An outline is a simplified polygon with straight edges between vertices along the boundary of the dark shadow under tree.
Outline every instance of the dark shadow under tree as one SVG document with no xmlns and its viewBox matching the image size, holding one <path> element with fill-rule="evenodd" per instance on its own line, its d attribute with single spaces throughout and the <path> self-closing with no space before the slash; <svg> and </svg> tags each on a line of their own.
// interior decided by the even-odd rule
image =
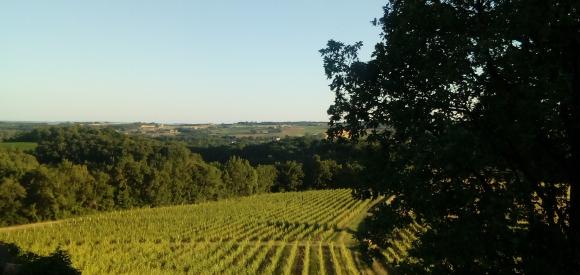
<svg viewBox="0 0 580 275">
<path fill-rule="evenodd" d="M 64 251 L 59 249 L 47 256 L 43 256 L 30 252 L 24 252 L 19 249 L 19 247 L 13 244 L 3 243 L 0 242 L 0 274 L 9 275 L 25 274 L 54 275 L 69 275 L 80 274 L 82 273 L 73 267 L 69 255 Z"/>
</svg>

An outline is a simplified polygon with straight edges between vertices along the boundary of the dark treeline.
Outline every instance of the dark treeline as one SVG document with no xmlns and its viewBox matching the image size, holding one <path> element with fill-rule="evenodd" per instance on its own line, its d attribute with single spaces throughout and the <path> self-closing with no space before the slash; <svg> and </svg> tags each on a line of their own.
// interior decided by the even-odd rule
<svg viewBox="0 0 580 275">
<path fill-rule="evenodd" d="M 155 138 L 162 141 L 174 141 L 183 142 L 190 146 L 207 148 L 205 147 L 215 147 L 235 145 L 243 147 L 247 145 L 268 142 L 272 140 L 272 137 L 261 137 L 257 136 L 239 137 L 228 135 L 212 135 L 206 131 L 193 129 L 179 128 L 180 135 L 176 137 L 172 136 L 163 136 Z"/>
<path fill-rule="evenodd" d="M 202 154 L 212 162 L 205 161 L 199 153 L 193 153 L 183 142 L 163 141 L 137 136 L 122 134 L 111 128 L 100 128 L 72 126 L 39 128 L 20 135 L 17 140 L 38 142 L 38 147 L 32 152 L 0 149 L 0 224 L 6 225 L 62 218 L 99 211 L 137 207 L 194 203 L 203 201 L 275 191 L 290 191 L 316 188 L 339 187 L 358 170 L 356 163 L 339 163 L 334 160 L 324 159 L 313 153 L 327 151 L 326 156 L 334 154 L 320 142 L 301 139 L 289 139 L 279 143 L 269 143 L 262 146 L 250 146 L 240 149 L 209 148 Z"/>
<path fill-rule="evenodd" d="M 41 127 L 45 127 L 46 123 L 22 122 L 6 122 L 2 121 L 0 124 L 0 142 L 5 141 L 9 141 L 17 136 L 21 135 L 35 128 Z"/>
<path fill-rule="evenodd" d="M 295 170 L 301 170 L 304 175 L 299 189 L 335 188 L 340 187 L 351 187 L 360 179 L 359 174 L 363 167 L 362 162 L 368 159 L 369 152 L 373 151 L 364 143 L 356 144 L 341 142 L 332 142 L 311 136 L 303 137 L 287 137 L 280 140 L 254 144 L 234 144 L 218 146 L 190 146 L 191 151 L 200 154 L 205 160 L 225 163 L 232 156 L 238 156 L 249 161 L 252 165 L 275 165 L 278 169 L 279 174 L 282 174 L 293 166 Z M 281 177 L 281 181 L 286 180 Z"/>
<path fill-rule="evenodd" d="M 194 154 L 183 144 L 166 142 L 118 133 L 112 129 L 101 129 L 75 126 L 67 127 L 41 128 L 28 133 L 27 137 L 38 142 L 38 148 L 31 154 L 19 151 L 5 150 L 0 151 L 0 223 L 5 225 L 51 219 L 57 219 L 90 212 L 121 208 L 191 203 L 241 195 L 247 195 L 270 191 L 276 179 L 275 174 L 276 170 L 268 166 L 251 166 L 248 161 L 234 157 L 223 164 L 205 162 L 198 154 Z"/>
</svg>

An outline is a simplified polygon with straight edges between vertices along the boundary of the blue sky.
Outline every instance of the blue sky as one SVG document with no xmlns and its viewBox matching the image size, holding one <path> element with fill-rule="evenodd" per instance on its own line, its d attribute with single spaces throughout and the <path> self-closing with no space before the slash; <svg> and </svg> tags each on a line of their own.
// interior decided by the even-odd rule
<svg viewBox="0 0 580 275">
<path fill-rule="evenodd" d="M 0 1 L 0 120 L 33 121 L 148 121 L 182 123 L 255 121 L 324 121 L 328 119 L 326 111 L 333 98 L 324 75 L 319 51 L 330 38 L 346 42 L 364 41 L 362 57 L 368 57 L 379 37 L 380 30 L 368 22 L 381 15 L 383 1 L 373 0 L 297 0 L 163 1 L 126 0 L 106 1 Z"/>
</svg>

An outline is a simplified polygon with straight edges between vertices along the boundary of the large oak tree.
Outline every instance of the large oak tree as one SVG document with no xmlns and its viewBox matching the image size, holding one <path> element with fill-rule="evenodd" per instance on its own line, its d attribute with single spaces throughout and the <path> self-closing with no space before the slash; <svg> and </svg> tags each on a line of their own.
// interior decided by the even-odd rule
<svg viewBox="0 0 580 275">
<path fill-rule="evenodd" d="M 382 41 L 376 45 L 372 59 L 364 63 L 356 56 L 361 44 L 347 45 L 331 40 L 322 52 L 325 70 L 335 94 L 335 102 L 329 109 L 331 120 L 330 135 L 337 138 L 347 133 L 354 142 L 363 138 L 383 148 L 367 165 L 370 181 L 358 190 L 371 195 L 397 195 L 392 204 L 383 206 L 377 211 L 367 236 L 378 245 L 384 245 L 391 230 L 414 219 L 432 228 L 417 241 L 411 255 L 414 260 L 398 263 L 410 272 L 459 273 L 572 273 L 578 270 L 580 237 L 580 0 L 390 0 L 384 9 L 384 16 L 377 22 L 382 28 Z"/>
</svg>

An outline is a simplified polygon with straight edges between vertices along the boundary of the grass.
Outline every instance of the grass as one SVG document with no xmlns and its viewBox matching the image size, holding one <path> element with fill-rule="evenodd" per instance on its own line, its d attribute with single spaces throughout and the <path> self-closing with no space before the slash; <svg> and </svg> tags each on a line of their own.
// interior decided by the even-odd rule
<svg viewBox="0 0 580 275">
<path fill-rule="evenodd" d="M 311 125 L 286 125 L 282 126 L 278 125 L 254 126 L 243 126 L 217 127 L 206 129 L 211 135 L 245 137 L 283 137 L 287 136 L 296 137 L 308 135 L 320 135 L 325 133 L 327 129 L 327 125 L 320 125 L 315 124 Z"/>
<path fill-rule="evenodd" d="M 30 150 L 34 150 L 37 146 L 37 143 L 33 142 L 0 142 L 0 148 L 7 148 L 21 150 L 26 151 Z"/>
<path fill-rule="evenodd" d="M 356 244 L 350 235 L 370 206 L 381 200 L 354 200 L 347 189 L 267 194 L 200 204 L 110 212 L 48 223 L 42 223 L 0 229 L 0 242 L 14 243 L 24 249 L 45 256 L 59 247 L 71 254 L 73 265 L 85 274 L 178 274 L 183 273 L 204 274 L 208 272 L 216 274 L 249 274 L 278 272 L 288 274 L 302 273 L 337 274 L 377 273 L 368 267 L 361 269 L 355 263 L 361 262 L 357 257 Z"/>
</svg>

